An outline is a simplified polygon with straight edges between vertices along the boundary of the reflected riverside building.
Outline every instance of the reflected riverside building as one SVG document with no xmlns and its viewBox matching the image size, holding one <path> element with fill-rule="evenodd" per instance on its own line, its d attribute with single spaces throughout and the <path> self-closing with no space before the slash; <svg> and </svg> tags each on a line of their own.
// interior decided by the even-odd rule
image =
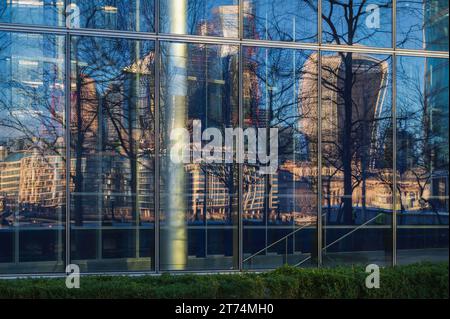
<svg viewBox="0 0 450 319">
<path fill-rule="evenodd" d="M 63 14 L 65 1 L 5 1 L 0 3 L 0 275 L 64 273 L 66 264 L 78 264 L 84 273 L 129 272 L 266 270 L 286 264 L 303 267 L 367 264 L 391 265 L 427 261 L 448 261 L 449 182 L 448 177 L 448 1 L 424 0 L 419 4 L 404 0 L 396 0 L 396 19 L 392 19 L 392 0 L 349 2 L 298 0 L 178 0 L 94 1 L 75 0 L 80 12 L 79 27 L 68 28 Z M 193 155 L 209 141 L 195 142 L 196 122 L 203 128 L 216 128 L 223 136 L 228 128 L 278 129 L 278 169 L 270 174 L 262 174 L 263 161 L 237 163 L 196 161 Z M 177 127 L 190 132 L 190 163 L 176 163 L 170 159 L 172 149 L 181 141 L 170 136 Z M 367 4 L 378 4 L 383 15 L 381 28 L 371 29 L 365 24 Z M 342 6 L 348 5 L 356 15 L 345 23 Z M 321 43 L 338 45 L 340 50 L 324 49 Z M 397 46 L 390 49 L 393 29 L 396 33 Z M 226 147 L 217 150 L 225 160 Z M 404 49 L 400 55 L 391 54 L 398 48 Z M 322 34 L 318 34 L 318 23 L 322 23 Z M 245 152 L 251 149 L 244 138 Z M 237 137 L 232 150 L 237 153 Z M 44 34 L 38 26 L 49 28 Z"/>
</svg>

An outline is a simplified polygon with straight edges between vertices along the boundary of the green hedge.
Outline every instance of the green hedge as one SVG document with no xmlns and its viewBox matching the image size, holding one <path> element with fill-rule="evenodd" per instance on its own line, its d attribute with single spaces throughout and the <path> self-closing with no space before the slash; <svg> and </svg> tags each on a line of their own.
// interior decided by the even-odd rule
<svg viewBox="0 0 450 319">
<path fill-rule="evenodd" d="M 380 289 L 366 289 L 365 284 L 366 274 L 363 267 L 314 268 L 300 269 L 286 266 L 271 272 L 257 274 L 253 273 L 205 275 L 174 275 L 164 274 L 160 276 L 87 276 L 81 277 L 81 289 L 66 289 L 64 278 L 42 279 L 8 279 L 0 280 L 0 298 L 209 298 L 355 298 L 448 298 L 448 263 L 433 264 L 428 263 L 382 268 L 380 278 Z"/>
</svg>

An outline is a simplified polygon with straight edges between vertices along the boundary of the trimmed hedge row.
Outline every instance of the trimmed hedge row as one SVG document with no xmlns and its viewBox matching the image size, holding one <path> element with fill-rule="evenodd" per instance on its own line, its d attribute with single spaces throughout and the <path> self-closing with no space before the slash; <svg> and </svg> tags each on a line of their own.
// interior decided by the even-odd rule
<svg viewBox="0 0 450 319">
<path fill-rule="evenodd" d="M 448 298 L 448 263 L 433 264 L 429 263 L 383 268 L 381 268 L 380 289 L 366 289 L 365 284 L 365 279 L 367 275 L 362 267 L 314 268 L 303 269 L 286 266 L 271 272 L 257 274 L 253 273 L 205 275 L 174 275 L 164 274 L 160 276 L 85 276 L 80 278 L 81 289 L 66 289 L 64 278 L 42 279 L 26 279 L 0 280 L 0 298 L 209 298 L 229 298 L 233 299 L 250 298 Z"/>
</svg>

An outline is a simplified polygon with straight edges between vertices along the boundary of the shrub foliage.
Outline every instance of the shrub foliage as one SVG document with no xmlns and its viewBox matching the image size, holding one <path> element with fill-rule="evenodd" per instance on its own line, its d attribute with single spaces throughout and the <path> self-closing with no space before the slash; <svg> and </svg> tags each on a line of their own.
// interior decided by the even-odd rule
<svg viewBox="0 0 450 319">
<path fill-rule="evenodd" d="M 6 279 L 0 280 L 0 298 L 163 298 L 226 298 L 230 299 L 267 298 L 424 298 L 448 298 L 448 263 L 433 264 L 428 263 L 382 268 L 380 274 L 380 289 L 366 289 L 365 284 L 366 274 L 363 267 L 311 268 L 296 268 L 285 266 L 274 271 L 263 273 L 218 274 L 210 275 L 173 275 L 165 274 L 158 276 L 82 276 L 80 282 L 82 286 L 78 289 L 67 289 L 65 285 L 65 278 L 15 279 Z"/>
</svg>

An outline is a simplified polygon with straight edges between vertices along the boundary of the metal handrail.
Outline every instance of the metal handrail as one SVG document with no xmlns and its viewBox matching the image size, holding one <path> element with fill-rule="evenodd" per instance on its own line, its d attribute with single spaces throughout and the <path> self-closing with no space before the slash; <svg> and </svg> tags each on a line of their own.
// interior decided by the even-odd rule
<svg viewBox="0 0 450 319">
<path fill-rule="evenodd" d="M 331 243 L 322 248 L 322 250 L 324 250 L 328 248 L 338 242 L 347 237 L 356 231 L 360 229 L 368 224 L 373 221 L 384 213 L 379 213 L 374 217 L 370 219 L 364 223 L 358 226 L 352 230 L 342 236 Z M 299 266 L 308 260 L 311 259 L 311 256 L 308 257 L 298 263 L 294 265 L 294 267 L 298 267 Z"/>
<path fill-rule="evenodd" d="M 258 255 L 264 251 L 283 241 L 284 240 L 293 235 L 299 231 L 311 225 L 305 225 L 299 228 L 298 228 L 292 232 L 276 241 L 267 246 L 250 256 L 244 259 L 243 262 L 244 263 Z M 323 217 L 325 214 L 322 215 L 322 216 Z"/>
</svg>

